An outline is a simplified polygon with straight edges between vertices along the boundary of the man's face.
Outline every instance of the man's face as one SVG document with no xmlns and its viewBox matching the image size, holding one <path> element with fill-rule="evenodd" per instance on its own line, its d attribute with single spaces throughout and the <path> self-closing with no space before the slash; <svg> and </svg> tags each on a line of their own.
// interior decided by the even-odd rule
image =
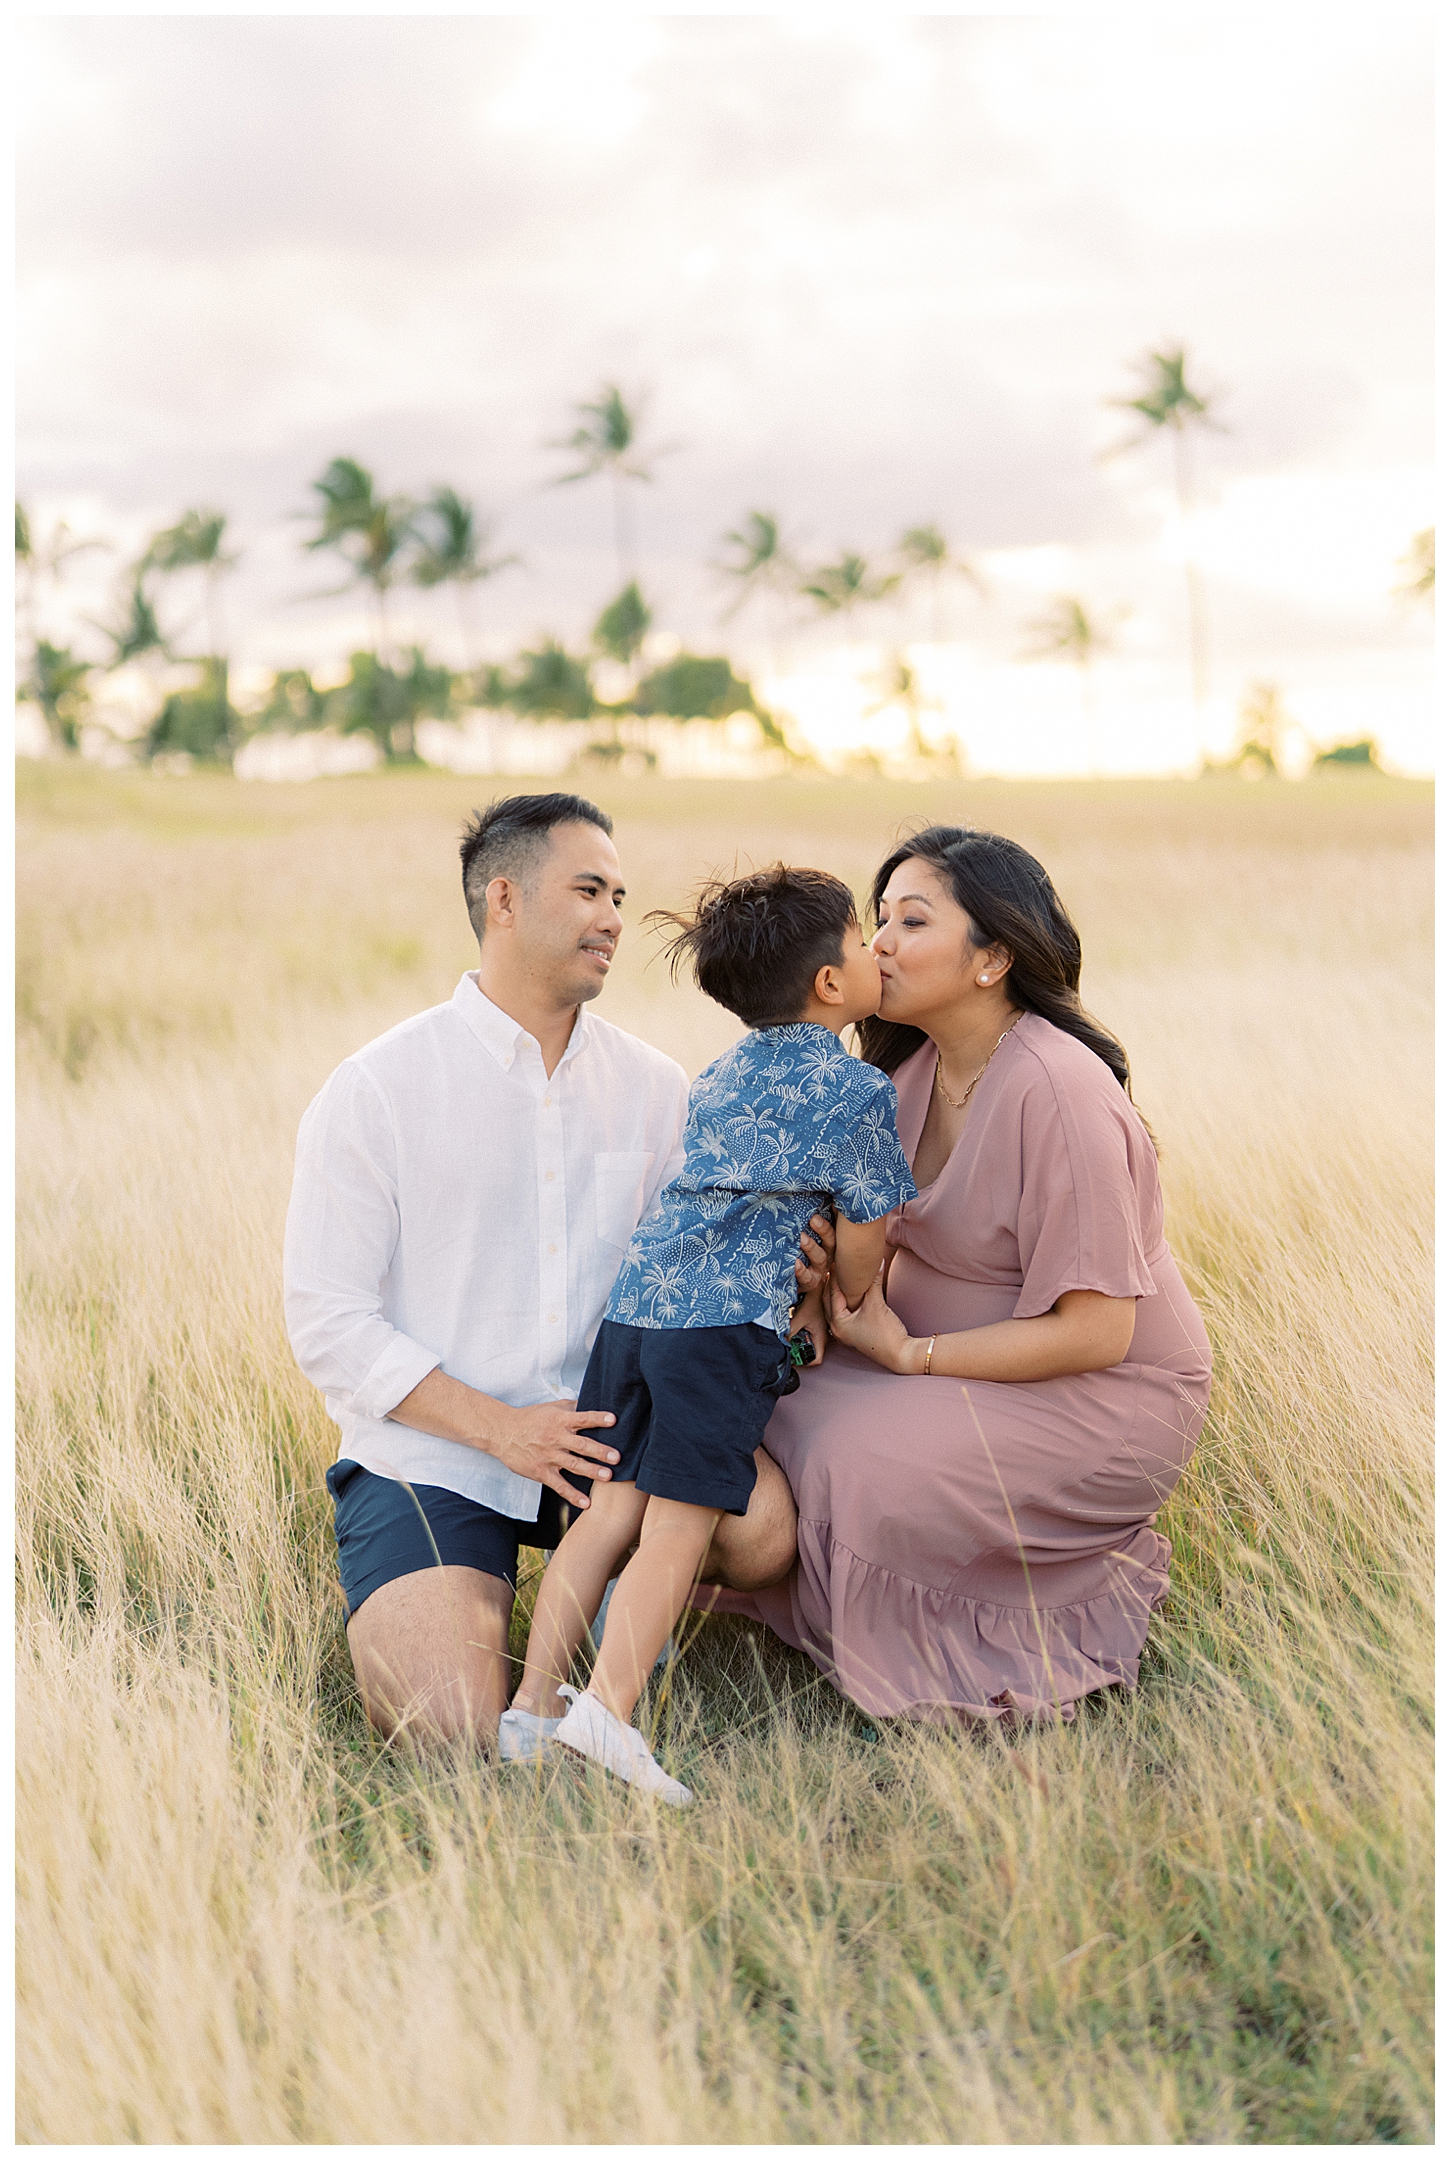
<svg viewBox="0 0 1450 2160">
<path fill-rule="evenodd" d="M 620 907 L 624 894 L 618 857 L 610 837 L 589 822 L 573 822 L 552 827 L 546 844 L 528 865 L 521 886 L 514 887 L 514 936 L 517 959 L 541 990 L 565 1006 L 596 998 L 605 983 L 622 928 Z"/>
</svg>

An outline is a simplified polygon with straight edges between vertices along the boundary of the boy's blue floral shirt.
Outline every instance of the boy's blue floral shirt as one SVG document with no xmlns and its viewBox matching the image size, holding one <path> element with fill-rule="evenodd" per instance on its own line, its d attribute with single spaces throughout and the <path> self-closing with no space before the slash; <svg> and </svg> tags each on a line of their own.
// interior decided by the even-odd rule
<svg viewBox="0 0 1450 2160">
<path fill-rule="evenodd" d="M 691 1088 L 681 1171 L 664 1190 L 658 1210 L 635 1230 L 605 1312 L 611 1321 L 652 1329 L 683 1329 L 761 1322 L 788 1339 L 791 1310 L 798 1298 L 794 1269 L 802 1230 L 828 1204 L 853 1224 L 876 1220 L 916 1194 L 896 1129 L 897 1095 L 889 1076 L 847 1054 L 832 1031 L 813 1022 L 753 1030 L 702 1073 Z"/>
</svg>

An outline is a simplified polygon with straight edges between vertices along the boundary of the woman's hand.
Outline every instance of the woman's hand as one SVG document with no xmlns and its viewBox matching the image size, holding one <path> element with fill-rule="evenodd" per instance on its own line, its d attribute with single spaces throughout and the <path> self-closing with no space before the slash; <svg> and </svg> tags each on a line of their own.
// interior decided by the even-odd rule
<svg viewBox="0 0 1450 2160">
<path fill-rule="evenodd" d="M 834 1222 L 826 1217 L 818 1214 L 811 1217 L 809 1228 L 800 1235 L 801 1253 L 795 1263 L 796 1280 L 803 1300 L 815 1293 L 823 1298 L 834 1257 L 836 1238 Z"/>
<path fill-rule="evenodd" d="M 911 1370 L 908 1358 L 913 1342 L 902 1322 L 886 1303 L 882 1282 L 879 1278 L 868 1290 L 859 1307 L 852 1313 L 836 1284 L 832 1284 L 829 1312 L 830 1332 L 838 1340 L 867 1356 L 891 1371 L 904 1374 Z"/>
</svg>

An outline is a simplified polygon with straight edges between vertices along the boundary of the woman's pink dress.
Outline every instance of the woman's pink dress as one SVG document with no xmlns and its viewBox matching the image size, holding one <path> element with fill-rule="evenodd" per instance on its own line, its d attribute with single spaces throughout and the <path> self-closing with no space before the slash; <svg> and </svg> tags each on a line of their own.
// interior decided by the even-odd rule
<svg viewBox="0 0 1450 2160">
<path fill-rule="evenodd" d="M 764 1593 L 723 1595 L 717 1609 L 753 1615 L 812 1658 L 866 1712 L 938 1720 L 1071 1714 L 1074 1701 L 1106 1685 L 1135 1683 L 1151 1611 L 1165 1598 L 1170 1546 L 1152 1524 L 1188 1460 L 1206 1414 L 1212 1360 L 1204 1327 L 1165 1242 L 1157 1158 L 1144 1126 L 1104 1063 L 1075 1039 L 1028 1013 L 1003 1043 L 980 1080 L 961 1138 L 937 1179 L 892 1222 L 888 1300 L 914 1337 L 1045 1314 L 1065 1291 L 1084 1288 L 1140 1301 L 1127 1360 L 1110 1370 L 1021 1384 L 894 1376 L 841 1344 L 774 1412 L 765 1444 L 786 1471 L 799 1507 L 799 1566 L 786 1584 Z M 929 1106 L 936 1052 L 928 1042 L 898 1070 L 899 1129 L 908 1160 L 914 1156 Z"/>
</svg>

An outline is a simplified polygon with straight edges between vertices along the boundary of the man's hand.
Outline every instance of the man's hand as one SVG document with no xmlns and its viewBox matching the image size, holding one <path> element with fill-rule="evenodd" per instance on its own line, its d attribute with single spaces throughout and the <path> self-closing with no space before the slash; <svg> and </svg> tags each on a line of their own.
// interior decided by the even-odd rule
<svg viewBox="0 0 1450 2160">
<path fill-rule="evenodd" d="M 796 1281 L 803 1300 L 813 1295 L 823 1295 L 834 1257 L 836 1238 L 834 1221 L 817 1213 L 811 1217 L 809 1228 L 800 1236 L 801 1255 L 795 1262 Z"/>
<path fill-rule="evenodd" d="M 504 1409 L 504 1417 L 488 1451 L 516 1474 L 551 1488 L 573 1506 L 588 1509 L 589 1495 L 570 1486 L 565 1474 L 592 1480 L 608 1481 L 619 1458 L 617 1450 L 586 1436 L 591 1428 L 610 1427 L 616 1422 L 613 1412 L 579 1412 L 572 1401 L 561 1400 L 524 1409 Z"/>
<path fill-rule="evenodd" d="M 608 1428 L 616 1422 L 613 1412 L 579 1412 L 573 1401 L 560 1400 L 526 1408 L 508 1406 L 435 1368 L 389 1414 L 404 1425 L 475 1448 L 494 1457 L 518 1475 L 546 1486 L 577 1507 L 588 1508 L 588 1495 L 567 1484 L 564 1473 L 590 1480 L 608 1480 L 619 1459 L 618 1450 L 586 1436 L 591 1428 Z"/>
</svg>

